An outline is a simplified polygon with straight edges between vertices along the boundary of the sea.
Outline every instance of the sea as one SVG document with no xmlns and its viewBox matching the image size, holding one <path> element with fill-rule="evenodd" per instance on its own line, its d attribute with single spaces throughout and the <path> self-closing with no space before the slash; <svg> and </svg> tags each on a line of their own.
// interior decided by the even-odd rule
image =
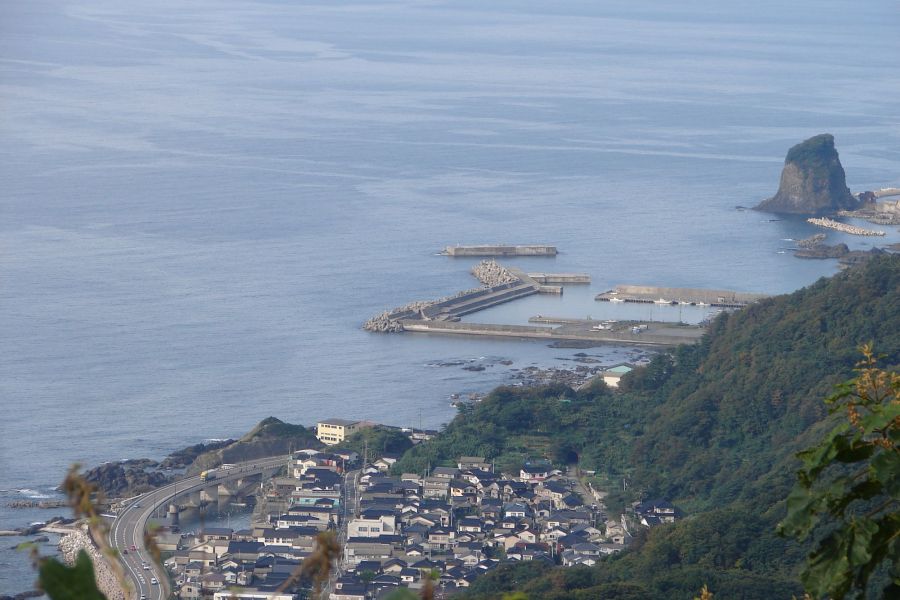
<svg viewBox="0 0 900 600">
<path fill-rule="evenodd" d="M 852 191 L 900 185 L 900 14 L 894 1 L 798 0 L 794 2 L 446 0 L 157 0 L 31 0 L 0 5 L 0 530 L 20 527 L 65 511 L 10 509 L 9 501 L 58 497 L 55 489 L 69 467 L 140 457 L 159 458 L 187 444 L 240 435 L 267 416 L 309 425 L 324 417 L 361 418 L 394 425 L 437 428 L 454 418 L 450 395 L 486 392 L 530 366 L 570 368 L 578 351 L 609 365 L 646 355 L 630 347 L 554 348 L 545 342 L 366 333 L 360 326 L 371 315 L 413 300 L 442 297 L 477 285 L 469 272 L 476 260 L 437 255 L 447 244 L 556 244 L 559 256 L 504 260 L 529 271 L 588 272 L 591 286 L 567 286 L 562 297 L 534 297 L 473 315 L 471 319 L 524 324 L 532 315 L 645 319 L 697 321 L 709 315 L 695 309 L 627 307 L 595 302 L 593 296 L 620 283 L 721 288 L 774 294 L 789 292 L 838 272 L 837 261 L 798 260 L 790 251 L 796 240 L 820 231 L 802 219 L 742 210 L 775 193 L 787 148 L 817 133 L 832 132 Z M 0 538 L 0 594 L 25 592 L 35 580 L 26 553 L 11 550 L 22 538 Z M 896 226 L 880 239 L 828 232 L 828 241 L 860 249 L 900 241 Z"/>
</svg>

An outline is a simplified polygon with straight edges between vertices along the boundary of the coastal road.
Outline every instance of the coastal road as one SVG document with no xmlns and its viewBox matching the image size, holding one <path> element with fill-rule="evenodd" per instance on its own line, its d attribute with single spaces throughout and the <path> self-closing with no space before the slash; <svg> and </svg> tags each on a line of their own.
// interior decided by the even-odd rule
<svg viewBox="0 0 900 600">
<path fill-rule="evenodd" d="M 128 600 L 137 600 L 145 596 L 148 600 L 165 600 L 171 593 L 168 577 L 163 567 L 155 564 L 144 542 L 144 532 L 148 522 L 161 507 L 166 507 L 179 495 L 198 491 L 224 481 L 229 481 L 268 471 L 286 464 L 290 456 L 278 456 L 235 464 L 227 469 L 217 468 L 215 480 L 201 481 L 199 476 L 185 478 L 134 498 L 127 507 L 118 513 L 110 528 L 109 543 L 119 552 L 127 578 L 131 581 L 134 592 Z M 153 584 L 154 579 L 159 583 Z"/>
<path fill-rule="evenodd" d="M 359 480 L 362 470 L 354 470 L 345 473 L 343 478 L 342 499 L 342 511 L 337 536 L 337 540 L 341 551 L 338 563 L 332 572 L 320 596 L 323 600 L 328 598 L 333 590 L 337 580 L 347 568 L 345 552 L 349 520 L 357 517 L 359 509 Z"/>
</svg>

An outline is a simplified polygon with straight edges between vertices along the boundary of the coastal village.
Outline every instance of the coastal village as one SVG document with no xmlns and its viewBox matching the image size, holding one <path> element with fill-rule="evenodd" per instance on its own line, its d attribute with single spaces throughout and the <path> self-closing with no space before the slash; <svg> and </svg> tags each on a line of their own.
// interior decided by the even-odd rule
<svg viewBox="0 0 900 600">
<path fill-rule="evenodd" d="M 440 598 L 467 588 L 478 577 L 507 561 L 538 561 L 565 566 L 594 565 L 601 557 L 623 551 L 629 544 L 635 529 L 673 521 L 679 516 L 675 507 L 662 499 L 641 503 L 627 515 L 607 515 L 603 500 L 604 494 L 542 458 L 528 459 L 516 473 L 498 472 L 486 457 L 459 456 L 455 466 L 436 466 L 426 473 L 392 473 L 396 457 L 388 455 L 359 456 L 356 452 L 341 450 L 341 443 L 358 430 L 377 424 L 331 418 L 317 423 L 317 438 L 329 446 L 324 450 L 302 449 L 293 453 L 285 476 L 271 478 L 264 488 L 250 529 L 207 528 L 191 533 L 168 531 L 157 535 L 157 545 L 171 556 L 164 562 L 174 582 L 174 591 L 179 598 L 225 600 L 229 598 L 284 600 L 295 599 L 296 590 L 280 591 L 304 559 L 314 551 L 320 532 L 334 531 L 342 548 L 342 559 L 322 596 L 334 600 L 361 600 L 385 597 L 399 588 L 420 589 L 431 577 Z M 414 443 L 429 435 L 407 430 Z"/>
</svg>

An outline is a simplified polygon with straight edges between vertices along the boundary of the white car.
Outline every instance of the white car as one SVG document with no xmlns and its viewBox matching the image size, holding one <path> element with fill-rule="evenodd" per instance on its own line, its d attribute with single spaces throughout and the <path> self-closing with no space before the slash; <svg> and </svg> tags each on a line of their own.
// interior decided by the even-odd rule
<svg viewBox="0 0 900 600">
<path fill-rule="evenodd" d="M 146 570 L 150 570 L 150 565 L 147 563 L 143 563 L 143 569 Z"/>
<path fill-rule="evenodd" d="M 151 585 L 158 585 L 158 582 L 156 578 L 151 578 Z"/>
</svg>

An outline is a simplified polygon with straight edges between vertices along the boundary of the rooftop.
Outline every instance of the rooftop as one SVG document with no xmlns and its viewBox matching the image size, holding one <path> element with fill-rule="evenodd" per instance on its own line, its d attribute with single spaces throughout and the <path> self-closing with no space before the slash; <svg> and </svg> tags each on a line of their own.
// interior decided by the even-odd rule
<svg viewBox="0 0 900 600">
<path fill-rule="evenodd" d="M 325 424 L 337 426 L 351 426 L 356 424 L 361 421 L 355 420 L 344 419 L 338 418 L 331 418 L 329 419 L 325 419 L 318 421 L 318 424 Z"/>
</svg>

